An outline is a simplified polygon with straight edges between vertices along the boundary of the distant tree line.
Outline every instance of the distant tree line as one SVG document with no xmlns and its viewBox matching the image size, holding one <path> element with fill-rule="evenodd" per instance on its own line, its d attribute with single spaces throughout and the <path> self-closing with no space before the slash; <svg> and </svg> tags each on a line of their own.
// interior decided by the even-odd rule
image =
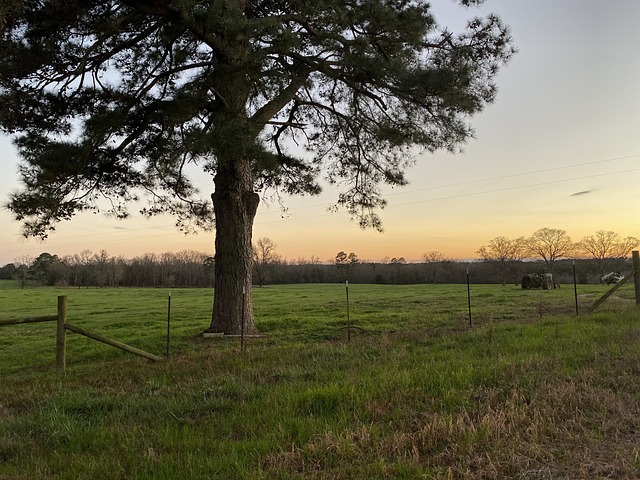
<svg viewBox="0 0 640 480">
<path fill-rule="evenodd" d="M 407 262 L 403 256 L 387 258 L 380 262 L 361 261 L 355 252 L 339 251 L 334 258 L 323 262 L 317 257 L 288 261 L 277 254 L 277 245 L 267 237 L 259 238 L 253 246 L 254 261 L 253 282 L 258 287 L 271 284 L 313 283 L 335 283 L 348 281 L 354 283 L 404 284 L 465 283 L 467 270 L 473 283 L 519 283 L 523 275 L 530 273 L 553 273 L 555 281 L 561 283 L 573 283 L 573 263 L 575 262 L 578 283 L 598 283 L 605 272 L 630 270 L 629 252 L 640 245 L 640 240 L 634 237 L 621 237 L 614 232 L 601 230 L 574 243 L 563 229 L 541 228 L 528 238 L 522 237 L 513 240 L 500 235 L 479 248 L 477 261 L 461 261 L 449 259 L 439 251 L 429 251 L 423 254 L 421 262 Z M 90 287 L 213 287 L 215 258 L 204 253 L 186 250 L 177 253 L 147 254 L 130 259 L 111 256 L 104 250 L 97 253 L 86 250 L 79 254 L 62 257 L 44 252 L 35 258 L 23 257 L 0 268 L 0 279 L 15 279 L 23 286 L 28 285 Z"/>
<path fill-rule="evenodd" d="M 17 279 L 23 286 L 27 284 L 85 287 L 117 287 L 121 286 L 140 287 L 209 287 L 213 285 L 213 258 L 203 253 L 191 251 L 182 251 L 177 253 L 147 254 L 127 260 L 122 256 L 111 256 L 104 250 L 97 253 L 86 250 L 79 254 L 61 257 L 47 253 L 42 253 L 36 258 L 22 257 L 0 269 L 0 279 Z"/>
</svg>

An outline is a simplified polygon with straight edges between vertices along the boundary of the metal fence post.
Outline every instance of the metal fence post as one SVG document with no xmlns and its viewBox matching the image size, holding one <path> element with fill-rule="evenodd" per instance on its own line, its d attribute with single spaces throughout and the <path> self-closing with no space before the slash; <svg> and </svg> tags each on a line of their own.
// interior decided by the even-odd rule
<svg viewBox="0 0 640 480">
<path fill-rule="evenodd" d="M 575 306 L 576 316 L 580 315 L 579 314 L 578 294 L 577 291 L 577 283 L 576 270 L 575 261 L 574 259 L 572 263 L 573 269 L 573 278 L 574 288 Z"/>
<path fill-rule="evenodd" d="M 168 359 L 170 352 L 170 330 L 171 308 L 171 293 L 169 290 L 168 294 L 167 313 L 167 323 L 166 344 L 166 356 Z"/>
<path fill-rule="evenodd" d="M 469 326 L 472 327 L 472 310 L 471 306 L 470 285 L 470 278 L 469 271 L 467 268 L 466 275 L 467 290 L 468 302 L 468 310 Z"/>
<path fill-rule="evenodd" d="M 346 295 L 346 306 L 347 324 L 348 340 L 350 343 L 351 339 L 351 324 L 350 320 L 349 303 L 349 287 L 348 280 L 345 281 Z"/>
<path fill-rule="evenodd" d="M 636 250 L 632 252 L 632 267 L 634 271 L 634 279 L 635 301 L 637 306 L 640 306 L 640 252 Z"/>
</svg>

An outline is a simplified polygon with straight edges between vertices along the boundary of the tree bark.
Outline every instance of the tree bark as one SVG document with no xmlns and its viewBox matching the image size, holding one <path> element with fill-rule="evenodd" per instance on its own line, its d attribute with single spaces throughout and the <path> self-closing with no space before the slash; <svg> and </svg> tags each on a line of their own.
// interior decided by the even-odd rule
<svg viewBox="0 0 640 480">
<path fill-rule="evenodd" d="M 238 335 L 242 333 L 243 322 L 245 335 L 256 333 L 251 294 L 253 258 L 252 251 L 252 228 L 259 201 L 259 195 L 253 191 L 253 179 L 250 160 L 244 158 L 236 161 L 221 162 L 214 178 L 215 190 L 212 195 L 215 217 L 216 232 L 215 237 L 215 263 L 214 300 L 211 324 L 208 332 Z"/>
</svg>

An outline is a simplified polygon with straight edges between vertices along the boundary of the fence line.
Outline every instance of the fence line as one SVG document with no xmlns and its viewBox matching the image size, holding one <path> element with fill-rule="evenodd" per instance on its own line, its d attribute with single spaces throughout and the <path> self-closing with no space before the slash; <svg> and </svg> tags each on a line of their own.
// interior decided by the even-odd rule
<svg viewBox="0 0 640 480">
<path fill-rule="evenodd" d="M 58 317 L 56 316 L 41 316 L 37 317 L 32 317 L 17 319 L 8 319 L 0 320 L 0 326 L 9 325 L 13 325 L 31 323 L 39 323 L 43 322 L 56 321 Z"/>
<path fill-rule="evenodd" d="M 57 315 L 53 316 L 47 316 L 31 317 L 19 319 L 10 319 L 0 320 L 0 326 L 9 325 L 13 325 L 56 321 L 56 367 L 64 372 L 66 366 L 66 329 L 71 331 L 100 342 L 142 357 L 155 361 L 161 361 L 165 359 L 142 350 L 74 325 L 66 323 L 67 313 L 67 296 L 58 296 L 57 309 Z"/>
<path fill-rule="evenodd" d="M 67 314 L 67 296 L 58 296 L 57 315 L 27 317 L 19 319 L 0 319 L 0 326 L 56 321 L 56 367 L 64 371 L 66 367 L 66 329 L 94 340 L 154 361 L 162 361 L 164 358 L 131 346 L 66 322 Z M 625 283 L 633 279 L 634 283 L 635 303 L 640 307 L 640 255 L 639 251 L 632 251 L 632 271 L 597 300 L 588 310 L 592 312 Z M 577 309 L 577 297 L 576 299 L 576 311 Z"/>
</svg>

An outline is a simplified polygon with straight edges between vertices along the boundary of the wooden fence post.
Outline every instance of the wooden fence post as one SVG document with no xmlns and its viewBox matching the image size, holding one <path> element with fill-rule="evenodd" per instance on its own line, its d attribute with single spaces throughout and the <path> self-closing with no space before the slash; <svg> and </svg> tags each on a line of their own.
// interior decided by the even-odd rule
<svg viewBox="0 0 640 480">
<path fill-rule="evenodd" d="M 640 306 L 640 251 L 632 251 L 632 267 L 634 271 L 634 279 L 635 299 L 636 305 Z"/>
<path fill-rule="evenodd" d="M 61 370 L 64 371 L 66 367 L 66 349 L 65 326 L 67 311 L 67 296 L 58 296 L 57 317 L 56 344 L 56 367 Z"/>
</svg>

